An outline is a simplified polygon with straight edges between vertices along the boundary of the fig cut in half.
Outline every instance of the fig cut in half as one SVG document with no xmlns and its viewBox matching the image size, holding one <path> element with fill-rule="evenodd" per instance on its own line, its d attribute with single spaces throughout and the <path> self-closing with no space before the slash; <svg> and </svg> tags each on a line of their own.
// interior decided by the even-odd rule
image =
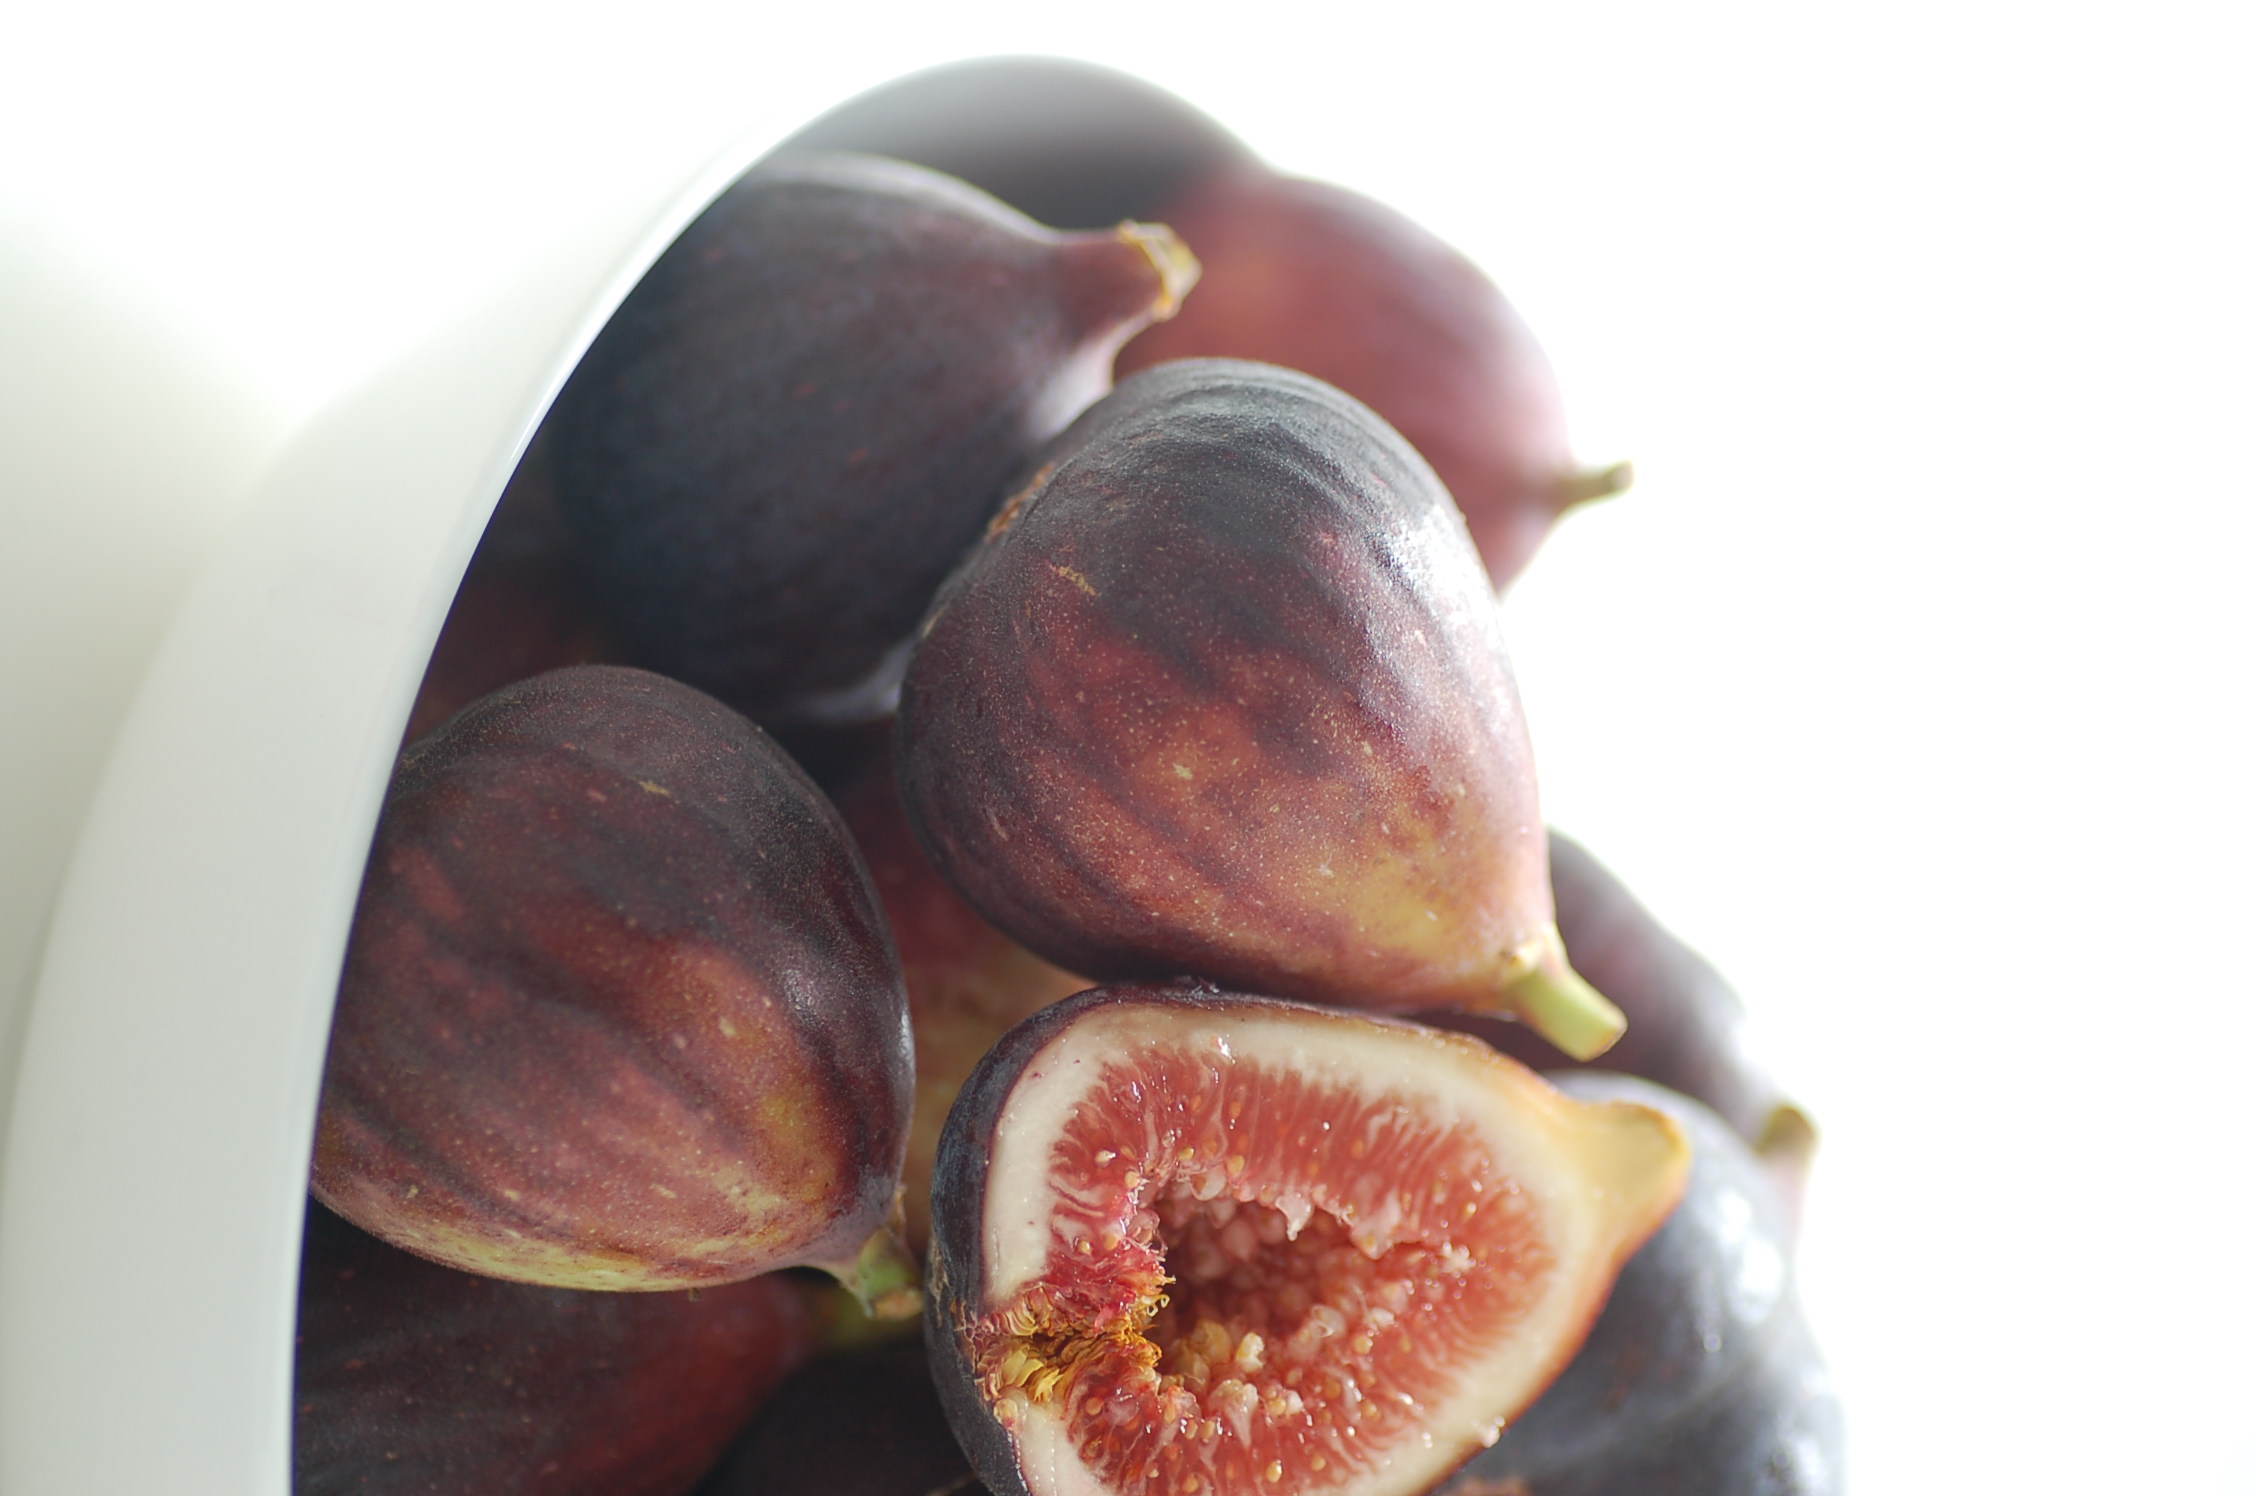
<svg viewBox="0 0 2256 1496">
<path fill-rule="evenodd" d="M 968 1082 L 943 1135 L 935 1180 L 928 1337 L 948 1417 L 979 1475 L 998 1496 L 1407 1496 L 1433 1487 L 1530 1403 L 1576 1352 L 1624 1262 L 1673 1209 L 1687 1178 L 1690 1146 L 1674 1121 L 1643 1105 L 1578 1103 L 1482 1045 L 1403 1022 L 1181 985 L 1100 987 L 1040 1012 L 1011 1032 Z"/>
</svg>

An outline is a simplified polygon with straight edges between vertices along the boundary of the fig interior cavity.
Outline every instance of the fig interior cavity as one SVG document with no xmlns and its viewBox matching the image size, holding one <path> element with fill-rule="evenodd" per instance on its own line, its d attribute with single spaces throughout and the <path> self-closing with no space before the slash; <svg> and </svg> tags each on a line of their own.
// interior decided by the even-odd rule
<svg viewBox="0 0 2256 1496">
<path fill-rule="evenodd" d="M 934 1332 L 942 1389 L 975 1467 L 994 1490 L 1039 1493 L 1418 1492 L 1439 1479 L 1533 1398 L 1579 1344 L 1620 1262 L 1666 1213 L 1683 1183 L 1685 1145 L 1673 1123 L 1642 1107 L 1581 1107 L 1481 1047 L 1405 1024 L 1181 988 L 1108 988 L 1068 1000 L 1020 1027 L 968 1087 L 944 1137 L 935 1205 Z"/>
</svg>

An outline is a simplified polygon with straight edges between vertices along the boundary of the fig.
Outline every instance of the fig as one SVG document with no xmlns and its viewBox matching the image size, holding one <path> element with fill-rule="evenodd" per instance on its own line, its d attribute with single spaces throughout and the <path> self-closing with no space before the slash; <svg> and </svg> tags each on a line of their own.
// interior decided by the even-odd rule
<svg viewBox="0 0 2256 1496">
<path fill-rule="evenodd" d="M 974 1074 L 949 1119 L 936 1172 L 927 1331 L 943 1405 L 975 1471 L 997 1496 L 1423 1492 L 1484 1444 L 1566 1364 L 1597 1314 L 1615 1271 L 1674 1205 L 1687 1172 L 1686 1138 L 1667 1115 L 1639 1105 L 1576 1103 L 1478 1042 L 1400 1021 L 1181 985 L 1098 988 L 1041 1011 L 1009 1034 Z"/>
<path fill-rule="evenodd" d="M 294 1403 L 296 1496 L 680 1496 L 696 1484 L 763 1402 L 817 1344 L 816 1323 L 799 1284 L 780 1274 L 704 1290 L 626 1295 L 536 1287 L 459 1272 L 390 1247 L 316 1205 L 309 1209 L 300 1292 Z"/>
<path fill-rule="evenodd" d="M 1693 1166 L 1682 1204 L 1621 1271 L 1607 1305 L 1574 1361 L 1536 1402 L 1446 1488 L 1448 1496 L 1646 1496 L 1653 1492 L 1722 1493 L 1749 1496 L 1838 1496 L 1844 1475 L 1842 1411 L 1793 1289 L 1789 1222 L 1764 1168 L 1732 1128 L 1700 1104 L 1633 1077 L 1573 1071 L 1552 1078 L 1562 1091 L 1589 1102 L 1634 1102 L 1670 1113 L 1693 1139 Z"/>
<path fill-rule="evenodd" d="M 690 687 L 635 669 L 587 665 L 541 675 L 483 698 L 402 755 L 383 809 L 347 950 L 317 1128 L 313 1186 L 322 1202 L 393 1244 L 464 1270 L 564 1288 L 662 1289 L 728 1282 L 797 1263 L 828 1268 L 872 1302 L 911 1309 L 913 1271 L 891 1234 L 913 1079 L 902 976 L 866 873 L 831 805 L 753 724 Z"/>
<path fill-rule="evenodd" d="M 1805 1111 L 1789 1099 L 1753 1050 L 1745 1007 L 1736 992 L 1711 964 L 1657 920 L 1611 870 L 1579 843 L 1554 829 L 1549 834 L 1549 866 L 1558 923 L 1570 961 L 1623 1011 L 1629 1022 L 1623 1039 L 1605 1054 L 1603 1068 L 1648 1079 L 1708 1106 L 1760 1155 L 1792 1196 L 1815 1148 L 1816 1129 Z M 1524 1027 L 1483 1015 L 1438 1011 L 1419 1015 L 1426 1022 L 1476 1035 L 1530 1067 L 1546 1071 L 1570 1063 L 1557 1049 Z"/>
<path fill-rule="evenodd" d="M 1251 163 L 1201 176 L 1159 210 L 1205 267 L 1201 294 L 1172 322 L 1139 335 L 1120 355 L 1121 374 L 1182 357 L 1235 357 L 1279 364 L 1318 376 L 1371 405 L 1429 460 L 1462 509 L 1493 580 L 1500 586 L 1522 571 L 1561 512 L 1578 502 L 1620 491 L 1631 478 L 1626 464 L 1586 472 L 1572 458 L 1556 376 L 1533 335 L 1491 280 L 1465 256 L 1390 207 L 1331 183 L 1282 175 Z"/>
<path fill-rule="evenodd" d="M 1220 360 L 1163 365 L 1129 378 L 1042 452 L 1038 468 L 935 601 L 909 665 L 895 739 L 903 805 L 935 865 L 989 920 L 1055 964 L 1104 980 L 1191 976 L 1285 997 L 1404 1010 L 1442 1006 L 1517 1013 L 1578 1058 L 1600 1053 L 1620 1032 L 1620 1014 L 1571 970 L 1555 928 L 1532 759 L 1490 588 L 1455 508 L 1422 459 L 1368 408 L 1313 378 L 1278 368 Z"/>
<path fill-rule="evenodd" d="M 907 1245 L 921 1255 L 928 1240 L 931 1172 L 942 1126 L 963 1082 L 997 1040 L 1030 1013 L 1092 985 L 1087 980 L 1044 961 L 981 918 L 934 869 L 916 842 L 900 806 L 889 755 L 883 755 L 839 793 L 836 803 L 869 868 L 902 962 L 915 1052 L 915 1100 L 903 1177 Z"/>
<path fill-rule="evenodd" d="M 1202 175 L 1224 166 L 1253 161 L 1253 153 L 1221 124 L 1176 96 L 1134 76 L 1095 64 L 1057 57 L 1009 56 L 954 62 L 886 83 L 838 106 L 791 136 L 781 149 L 860 152 L 906 160 L 966 181 L 1044 224 L 1071 229 L 1108 228 L 1124 220 L 1151 219 L 1162 205 Z"/>
<path fill-rule="evenodd" d="M 1164 227 L 1126 224 L 1104 233 L 1056 234 L 962 183 L 902 162 L 817 153 L 759 164 L 699 217 L 656 263 L 598 336 L 547 419 L 560 506 L 581 536 L 597 590 L 643 661 L 764 720 L 838 722 L 884 715 L 907 638 L 937 585 L 978 535 L 1025 457 L 1109 386 L 1112 355 L 1131 332 L 1171 311 L 1196 277 L 1196 264 Z"/>
<path fill-rule="evenodd" d="M 947 1423 L 921 1342 L 912 1340 L 823 1357 L 802 1367 L 769 1399 L 696 1496 L 985 1496 Z"/>
</svg>

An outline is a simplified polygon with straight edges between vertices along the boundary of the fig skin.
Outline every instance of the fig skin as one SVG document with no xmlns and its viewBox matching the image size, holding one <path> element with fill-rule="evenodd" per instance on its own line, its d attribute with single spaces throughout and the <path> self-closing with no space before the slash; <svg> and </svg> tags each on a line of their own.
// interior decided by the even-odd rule
<svg viewBox="0 0 2256 1496">
<path fill-rule="evenodd" d="M 1628 1018 L 1627 1032 L 1599 1063 L 1604 1070 L 1639 1076 L 1698 1101 L 1719 1115 L 1774 1173 L 1789 1206 L 1795 1205 L 1818 1138 L 1808 1113 L 1788 1097 L 1754 1052 L 1746 1006 L 1715 967 L 1657 920 L 1620 879 L 1584 846 L 1554 828 L 1549 833 L 1550 875 L 1559 926 L 1569 958 Z M 1574 1062 L 1526 1027 L 1483 1015 L 1436 1011 L 1419 1015 L 1423 1021 L 1476 1036 L 1532 1068 L 1548 1071 Z"/>
<path fill-rule="evenodd" d="M 965 1079 L 1000 1038 L 1027 1015 L 1091 986 L 1089 980 L 1044 961 L 984 920 L 938 873 L 917 843 L 900 806 L 890 755 L 883 753 L 837 795 L 837 805 L 868 867 L 902 963 L 915 1051 L 915 1100 L 904 1172 L 905 1242 L 920 1257 L 928 1242 L 933 1162 L 946 1118 Z"/>
<path fill-rule="evenodd" d="M 537 443 L 525 456 L 504 491 L 468 567 L 441 630 L 412 707 L 404 741 L 414 741 L 475 700 L 503 686 L 555 668 L 588 663 L 629 663 L 615 627 L 598 607 L 569 530 L 558 511 L 544 453 Z"/>
<path fill-rule="evenodd" d="M 831 805 L 754 725 L 691 688 L 642 671 L 591 665 L 550 673 L 488 696 L 402 755 L 378 829 L 341 982 L 316 1139 L 313 1186 L 322 1202 L 394 1244 L 469 1271 L 555 1286 L 649 1290 L 717 1284 L 800 1263 L 826 1267 L 875 1298 L 904 1287 L 885 1226 L 897 1197 L 913 1081 L 901 974 L 866 873 Z"/>
<path fill-rule="evenodd" d="M 1225 127 L 1184 100 L 1137 77 L 1091 63 L 1055 57 L 1018 56 L 977 59 L 943 65 L 885 83 L 829 111 L 787 140 L 781 149 L 861 152 L 905 160 L 962 179 L 1044 224 L 1066 229 L 1106 229 L 1124 220 L 1146 220 L 1194 180 L 1223 167 L 1252 163 L 1254 154 Z"/>
<path fill-rule="evenodd" d="M 1711 1492 L 1750 1496 L 1838 1496 L 1844 1480 L 1843 1415 L 1793 1288 L 1790 1221 L 1763 1164 L 1723 1120 L 1696 1102 L 1638 1078 L 1595 1072 L 1564 1072 L 1551 1077 L 1561 1090 L 1587 1100 L 1631 1100 L 1670 1113 L 1694 1138 L 1694 1164 L 1684 1199 L 1668 1221 L 1623 1268 L 1605 1309 L 1576 1359 L 1541 1398 L 1443 1488 L 1447 1496 L 1646 1496 L 1655 1492 Z"/>
<path fill-rule="evenodd" d="M 1620 1031 L 1619 1014 L 1574 974 L 1557 939 L 1531 753 L 1490 589 L 1454 506 L 1419 456 L 1364 405 L 1304 374 L 1216 359 L 1165 365 L 1130 378 L 1041 453 L 1037 470 L 933 604 L 905 679 L 895 747 L 903 804 L 933 863 L 989 920 L 1053 963 L 1104 980 L 1195 976 L 1250 991 L 1353 1006 L 1517 1011 L 1583 1058 L 1601 1052 Z"/>
<path fill-rule="evenodd" d="M 1575 503 L 1616 492 L 1630 481 L 1627 465 L 1586 473 L 1573 460 L 1557 378 L 1534 336 L 1492 281 L 1465 256 L 1393 209 L 1343 187 L 1246 164 L 1201 176 L 1157 211 L 1190 245 L 1206 270 L 1201 294 L 1173 321 L 1140 334 L 1119 356 L 1120 375 L 1179 358 L 1228 357 L 1275 363 L 1322 378 L 1367 403 L 1395 426 L 1432 465 L 1458 503 L 1494 583 L 1502 586 L 1523 570 L 1560 514 Z"/>
<path fill-rule="evenodd" d="M 693 1487 L 787 1374 L 815 1350 L 818 1324 L 801 1284 L 779 1274 L 696 1292 L 620 1295 L 536 1287 L 458 1272 L 397 1250 L 315 1205 L 309 1209 L 300 1293 L 294 1405 L 294 1490 L 304 1496 L 679 1496 Z"/>
<path fill-rule="evenodd" d="M 766 1403 L 696 1496 L 982 1496 L 986 1496 L 947 1423 L 921 1342 L 909 1341 L 824 1357 L 800 1368 Z"/>
<path fill-rule="evenodd" d="M 936 1169 L 925 1332 L 936 1388 L 970 1466 L 997 1496 L 1089 1490 L 1086 1480 L 1050 1467 L 1062 1456 L 1054 1435 L 1026 1438 L 989 1400 L 974 1347 L 1008 1303 L 1053 1304 L 1052 1318 L 1008 1331 L 1059 1347 L 1037 1353 L 1076 1379 L 1075 1365 L 1109 1365 L 1109 1336 L 1164 1338 L 1148 1317 L 1140 1330 L 1078 1321 L 1085 1304 L 1102 1297 L 1104 1313 L 1136 1326 L 1133 1300 L 1108 1288 L 1058 1288 L 1048 1267 L 1023 1290 L 997 1288 L 1022 1269 L 990 1253 L 989 1229 L 999 1220 L 1021 1233 L 1043 1221 L 1045 1205 L 1024 1196 L 1015 1172 L 1031 1157 L 1064 1157 L 1064 1144 L 1051 1141 L 1058 1086 L 1095 1055 L 1128 1054 L 1153 1034 L 1181 1034 L 1188 1044 L 1229 1056 L 1282 1057 L 1298 1049 L 1329 1056 L 1399 1050 L 1405 1040 L 1423 1052 L 1413 1067 L 1396 1070 L 1390 1053 L 1384 1081 L 1462 1098 L 1467 1067 L 1513 1101 L 1520 1118 L 1544 1117 L 1505 1147 L 1518 1161 L 1507 1196 L 1535 1200 L 1557 1239 L 1514 1237 L 1510 1252 L 1556 1253 L 1560 1281 L 1547 1335 L 1487 1365 L 1514 1368 L 1526 1390 L 1516 1397 L 1500 1393 L 1485 1415 L 1500 1422 L 1517 1413 L 1566 1364 L 1597 1315 L 1614 1272 L 1669 1213 L 1684 1186 L 1687 1140 L 1665 1114 L 1634 1106 L 1583 1112 L 1523 1068 L 1468 1040 L 1406 1022 L 1181 984 L 1095 988 L 1039 1012 L 1006 1035 L 967 1082 L 948 1123 Z M 1467 1411 L 1455 1393 L 1443 1387 L 1440 1403 L 1420 1411 L 1426 1450 L 1477 1449 L 1478 1435 L 1457 1421 Z M 1184 1117 L 1196 1101 L 1140 1076 L 1139 1101 L 1154 1122 Z M 1127 1013 L 1126 1037 L 1103 1031 L 1080 1053 L 1059 1046 L 1083 1022 L 1111 1023 Z M 1310 1116 L 1296 1103 L 1262 1097 L 1251 1102 L 1264 1121 Z M 1164 1271 L 1147 1285 L 1165 1316 L 1165 1285 L 1189 1280 Z M 1407 1496 L 1428 1486 L 1405 1473 L 1388 1489 Z M 1090 1385 L 1067 1379 L 1058 1397 L 1077 1402 Z M 1027 1387 L 1037 1405 L 1054 1396 L 1038 1379 Z M 1275 1044 L 1279 1027 L 1300 1030 L 1285 1047 Z M 1337 1207 L 1318 1197 L 1313 1217 L 1328 1217 Z M 1464 1353 L 1493 1358 L 1498 1347 L 1480 1344 Z M 1278 1339 L 1271 1354 L 1286 1353 L 1298 1334 Z M 1397 1457 L 1405 1451 L 1398 1432 L 1384 1438 Z M 1444 1463 L 1426 1483 L 1447 1477 Z M 1211 1496 L 1238 1496 L 1225 1485 Z M 1162 1346 L 1159 1367 L 1175 1352 Z"/>
<path fill-rule="evenodd" d="M 546 421 L 561 508 L 581 536 L 598 593 L 644 661 L 765 721 L 849 722 L 885 715 L 902 648 L 935 588 L 978 534 L 1027 455 L 1109 387 L 1112 357 L 1127 335 L 1174 309 L 1197 267 L 1165 228 L 1127 224 L 1102 234 L 1057 235 L 961 182 L 904 163 L 844 155 L 812 154 L 762 162 L 720 197 L 656 263 L 595 340 Z"/>
</svg>

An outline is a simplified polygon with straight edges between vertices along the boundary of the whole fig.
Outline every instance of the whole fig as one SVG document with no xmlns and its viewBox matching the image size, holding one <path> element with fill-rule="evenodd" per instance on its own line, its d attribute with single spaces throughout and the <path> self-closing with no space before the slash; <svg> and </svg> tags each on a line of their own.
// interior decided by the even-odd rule
<svg viewBox="0 0 2256 1496">
<path fill-rule="evenodd" d="M 905 683 L 896 744 L 903 805 L 935 864 L 988 919 L 1055 964 L 1105 980 L 1192 975 L 1278 996 L 1401 1009 L 1441 1006 L 1516 1012 L 1576 1056 L 1598 1054 L 1620 1033 L 1620 1014 L 1571 971 L 1555 928 L 1532 758 L 1488 583 L 1449 497 L 1417 454 L 1366 407 L 1307 375 L 1215 359 L 1160 366 L 1130 378 L 1053 443 L 927 616 Z"/>
<path fill-rule="evenodd" d="M 958 181 L 897 161 L 818 153 L 763 162 L 717 200 L 655 264 L 596 339 L 546 421 L 561 507 L 582 536 L 595 584 L 644 661 L 765 720 L 851 721 L 885 714 L 901 649 L 936 586 L 980 532 L 1024 458 L 1109 386 L 1113 353 L 1135 329 L 1174 310 L 1197 266 L 1165 228 L 1128 224 L 1104 233 L 1056 234 Z"/>
<path fill-rule="evenodd" d="M 728 1282 L 796 1263 L 827 1267 L 874 1299 L 906 1290 L 907 1268 L 887 1228 L 898 1192 L 913 1080 L 900 970 L 865 871 L 832 807 L 755 726 L 698 691 L 643 671 L 590 665 L 549 673 L 487 696 L 404 753 L 385 804 L 347 951 L 318 1120 L 313 1185 L 323 1203 L 392 1243 L 464 1270 L 561 1287 L 660 1289 Z"/>
<path fill-rule="evenodd" d="M 1180 233 L 1206 269 L 1201 295 L 1173 323 L 1142 333 L 1120 355 L 1121 374 L 1176 358 L 1231 357 L 1281 364 L 1322 378 L 1364 401 L 1396 427 L 1432 465 L 1461 507 L 1492 579 L 1500 585 L 1521 572 L 1561 512 L 1578 502 L 1616 492 L 1630 481 L 1627 465 L 1586 472 L 1573 461 L 1556 375 L 1530 330 L 1487 275 L 1461 253 L 1390 207 L 1348 189 L 1247 164 L 1202 175 L 1156 211 Z"/>
</svg>

